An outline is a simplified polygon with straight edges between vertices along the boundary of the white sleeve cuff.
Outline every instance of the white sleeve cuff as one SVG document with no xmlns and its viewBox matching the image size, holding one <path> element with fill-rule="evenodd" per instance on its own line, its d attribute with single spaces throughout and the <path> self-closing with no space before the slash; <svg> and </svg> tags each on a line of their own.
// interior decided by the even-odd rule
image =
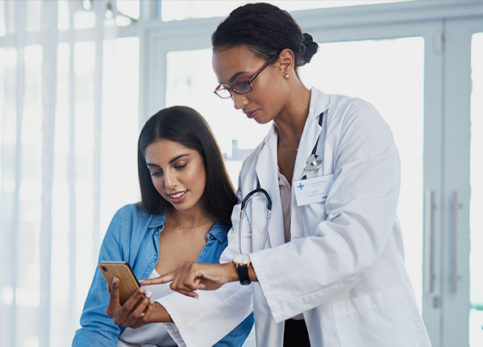
<svg viewBox="0 0 483 347">
<path fill-rule="evenodd" d="M 197 299 L 189 297 L 176 293 L 155 300 L 162 305 L 169 313 L 174 323 L 173 326 L 167 327 L 168 331 L 173 339 L 180 345 L 190 347 L 197 347 L 212 346 L 228 334 L 252 312 L 252 285 L 242 286 L 237 282 L 226 284 L 218 290 L 212 291 L 197 291 L 199 298 Z"/>
</svg>

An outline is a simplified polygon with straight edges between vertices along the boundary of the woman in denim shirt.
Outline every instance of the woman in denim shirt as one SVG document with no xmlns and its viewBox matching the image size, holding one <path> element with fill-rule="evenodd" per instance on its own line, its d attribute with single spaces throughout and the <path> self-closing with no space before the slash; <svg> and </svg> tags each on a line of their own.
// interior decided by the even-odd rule
<svg viewBox="0 0 483 347">
<path fill-rule="evenodd" d="M 189 260 L 206 263 L 218 263 L 220 255 L 227 245 L 227 232 L 231 226 L 230 216 L 237 199 L 223 163 L 221 153 L 205 120 L 193 109 L 181 105 L 161 110 L 147 121 L 140 134 L 138 145 L 138 170 L 142 202 L 125 206 L 115 214 L 106 233 L 100 250 L 99 261 L 123 261 L 129 263 L 138 279 L 152 278 L 175 269 Z M 181 295 L 170 290 L 169 285 L 160 285 L 149 292 L 141 288 L 121 306 L 119 302 L 119 280 L 114 279 L 110 295 L 102 274 L 96 269 L 80 320 L 82 328 L 77 331 L 73 341 L 74 347 L 111 346 L 175 346 L 184 344 L 173 323 L 150 323 L 155 322 L 167 322 L 171 320 L 165 309 L 154 301 L 167 295 Z M 253 323 L 251 307 L 246 307 L 246 319 L 214 346 L 241 346 L 251 330 Z"/>
</svg>

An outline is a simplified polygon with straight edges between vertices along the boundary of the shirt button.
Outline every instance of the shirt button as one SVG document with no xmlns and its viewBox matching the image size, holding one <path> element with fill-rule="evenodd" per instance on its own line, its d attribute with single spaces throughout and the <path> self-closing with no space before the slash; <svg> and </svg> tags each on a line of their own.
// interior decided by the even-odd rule
<svg viewBox="0 0 483 347">
<path fill-rule="evenodd" d="M 210 240 L 214 240 L 215 238 L 211 233 L 209 236 Z"/>
</svg>

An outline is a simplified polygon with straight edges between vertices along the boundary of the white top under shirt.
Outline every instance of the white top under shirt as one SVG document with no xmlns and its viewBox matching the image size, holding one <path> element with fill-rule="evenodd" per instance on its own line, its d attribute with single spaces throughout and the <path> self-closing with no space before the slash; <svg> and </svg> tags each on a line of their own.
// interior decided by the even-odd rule
<svg viewBox="0 0 483 347">
<path fill-rule="evenodd" d="M 283 217 L 284 227 L 285 242 L 289 242 L 291 239 L 291 233 L 290 229 L 291 219 L 291 185 L 288 181 L 286 177 L 279 171 L 278 176 L 278 180 L 281 200 Z M 291 318 L 297 320 L 303 320 L 304 318 L 303 314 L 299 314 Z"/>
<path fill-rule="evenodd" d="M 176 343 L 171 337 L 166 328 L 166 324 L 174 324 L 172 323 L 150 323 L 135 329 L 131 328 L 126 328 L 120 336 L 118 343 L 118 347 L 174 347 L 178 345 Z M 174 292 L 169 288 L 169 283 L 153 285 L 148 287 L 152 294 L 152 301 L 168 295 Z M 154 268 L 149 278 L 154 278 L 160 276 Z"/>
</svg>

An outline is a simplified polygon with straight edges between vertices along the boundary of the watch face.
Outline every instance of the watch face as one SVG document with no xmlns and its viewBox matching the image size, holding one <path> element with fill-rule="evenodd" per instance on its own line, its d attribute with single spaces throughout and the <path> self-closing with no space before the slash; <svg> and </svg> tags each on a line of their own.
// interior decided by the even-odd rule
<svg viewBox="0 0 483 347">
<path fill-rule="evenodd" d="M 233 260 L 236 264 L 242 265 L 246 265 L 251 263 L 250 258 L 247 254 L 240 254 L 236 256 L 235 257 Z"/>
</svg>

